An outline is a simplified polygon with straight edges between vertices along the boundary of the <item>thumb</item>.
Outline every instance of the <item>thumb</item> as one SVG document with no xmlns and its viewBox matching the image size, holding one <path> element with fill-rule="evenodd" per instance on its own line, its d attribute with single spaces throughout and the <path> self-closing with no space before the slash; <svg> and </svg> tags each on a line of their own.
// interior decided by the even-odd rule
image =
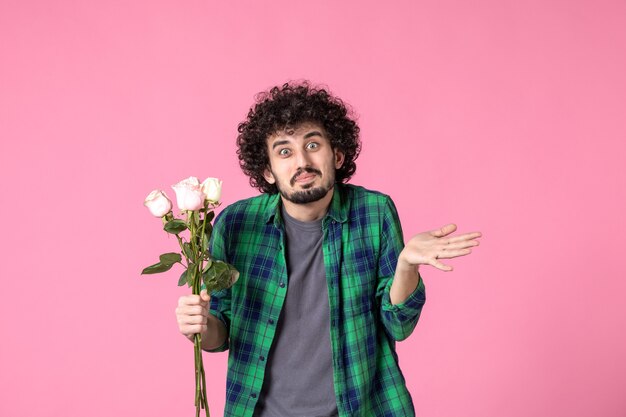
<svg viewBox="0 0 626 417">
<path fill-rule="evenodd" d="M 453 223 L 449 224 L 447 224 L 442 227 L 439 229 L 433 230 L 431 233 L 432 236 L 438 237 L 442 237 L 447 235 L 453 232 L 457 229 L 457 226 Z"/>
<path fill-rule="evenodd" d="M 207 302 L 210 300 L 210 296 L 207 291 L 206 289 L 203 289 L 200 294 L 201 300 Z"/>
</svg>

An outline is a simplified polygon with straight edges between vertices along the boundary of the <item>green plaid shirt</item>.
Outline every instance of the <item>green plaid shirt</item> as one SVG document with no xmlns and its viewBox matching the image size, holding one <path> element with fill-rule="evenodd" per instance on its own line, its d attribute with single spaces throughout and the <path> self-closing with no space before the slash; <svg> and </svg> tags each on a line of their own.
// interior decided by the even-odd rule
<svg viewBox="0 0 626 417">
<path fill-rule="evenodd" d="M 324 266 L 326 273 L 330 311 L 330 336 L 332 353 L 334 388 L 340 416 L 364 416 L 406 417 L 415 415 L 413 403 L 398 363 L 394 342 L 408 338 L 416 325 L 425 301 L 425 289 L 421 278 L 415 291 L 401 304 L 392 305 L 389 293 L 399 255 L 404 245 L 401 227 L 395 206 L 388 196 L 353 185 L 337 184 L 328 212 L 322 221 Z M 267 358 L 275 336 L 276 327 L 288 289 L 288 277 L 285 258 L 284 231 L 280 208 L 280 196 L 265 194 L 229 205 L 216 217 L 211 244 L 213 257 L 229 262 L 241 272 L 240 278 L 232 288 L 212 293 L 209 312 L 224 323 L 229 334 L 226 342 L 211 352 L 220 352 L 229 348 L 225 417 L 252 417 L 263 384 Z"/>
</svg>

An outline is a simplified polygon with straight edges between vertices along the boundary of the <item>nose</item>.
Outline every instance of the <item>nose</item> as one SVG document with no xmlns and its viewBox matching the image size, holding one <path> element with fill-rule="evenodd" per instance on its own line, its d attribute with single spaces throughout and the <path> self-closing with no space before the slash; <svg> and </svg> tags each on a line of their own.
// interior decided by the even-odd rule
<svg viewBox="0 0 626 417">
<path fill-rule="evenodd" d="M 302 168 L 306 167 L 310 165 L 310 159 L 308 153 L 304 151 L 301 150 L 296 153 L 296 161 L 298 168 Z"/>
</svg>

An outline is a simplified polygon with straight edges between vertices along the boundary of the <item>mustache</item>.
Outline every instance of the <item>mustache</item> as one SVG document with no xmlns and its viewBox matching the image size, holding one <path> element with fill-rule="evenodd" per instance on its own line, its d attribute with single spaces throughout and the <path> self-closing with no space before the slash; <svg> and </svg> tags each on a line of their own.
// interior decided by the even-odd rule
<svg viewBox="0 0 626 417">
<path fill-rule="evenodd" d="M 299 176 L 306 172 L 307 173 L 316 174 L 321 176 L 322 175 L 321 171 L 311 167 L 304 167 L 306 168 L 301 168 L 297 170 L 297 171 L 292 178 L 290 182 L 290 183 L 292 187 L 295 183 L 295 182 Z"/>
</svg>

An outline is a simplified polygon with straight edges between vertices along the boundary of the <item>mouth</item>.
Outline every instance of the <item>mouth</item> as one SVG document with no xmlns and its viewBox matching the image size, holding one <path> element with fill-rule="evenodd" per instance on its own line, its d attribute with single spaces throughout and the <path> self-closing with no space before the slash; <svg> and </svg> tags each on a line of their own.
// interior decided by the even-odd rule
<svg viewBox="0 0 626 417">
<path fill-rule="evenodd" d="M 298 183 L 302 184 L 303 183 L 307 183 L 315 179 L 316 175 L 317 174 L 312 174 L 306 173 L 308 174 L 304 174 L 297 177 L 295 182 Z"/>
<path fill-rule="evenodd" d="M 311 169 L 307 169 L 300 173 L 296 173 L 296 175 L 292 178 L 291 183 L 292 186 L 296 184 L 301 184 L 299 185 L 307 184 L 315 180 L 316 176 L 321 175 L 321 172 Z"/>
</svg>

